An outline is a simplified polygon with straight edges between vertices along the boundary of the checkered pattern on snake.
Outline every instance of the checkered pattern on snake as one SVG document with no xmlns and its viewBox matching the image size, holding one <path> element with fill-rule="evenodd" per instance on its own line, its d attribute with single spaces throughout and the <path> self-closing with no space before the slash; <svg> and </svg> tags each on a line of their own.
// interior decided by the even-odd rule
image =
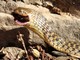
<svg viewBox="0 0 80 60">
<path fill-rule="evenodd" d="M 80 58 L 80 43 L 76 41 L 72 41 L 64 39 L 58 35 L 58 34 L 53 31 L 51 27 L 48 23 L 47 19 L 40 13 L 32 9 L 30 9 L 21 7 L 19 8 L 18 8 L 13 12 L 19 15 L 23 15 L 21 16 L 26 15 L 27 16 L 28 14 L 29 18 L 29 25 L 27 28 L 27 23 L 25 26 L 27 29 L 29 26 L 34 29 L 29 29 L 31 30 L 36 33 L 41 37 L 42 37 L 44 41 L 57 50 L 68 54 L 68 55 L 78 58 Z M 21 12 L 21 10 L 27 12 L 25 13 Z M 29 11 L 29 12 L 28 13 L 28 11 Z M 34 30 L 35 31 L 33 31 L 33 30 Z"/>
</svg>

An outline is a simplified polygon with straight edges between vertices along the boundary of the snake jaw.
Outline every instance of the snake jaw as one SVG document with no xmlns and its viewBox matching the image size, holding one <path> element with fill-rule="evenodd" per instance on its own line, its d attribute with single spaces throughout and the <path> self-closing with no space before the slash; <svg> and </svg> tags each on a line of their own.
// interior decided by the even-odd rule
<svg viewBox="0 0 80 60">
<path fill-rule="evenodd" d="M 28 22 L 22 23 L 17 20 L 15 22 L 19 25 L 26 25 L 27 23 Z"/>
<path fill-rule="evenodd" d="M 25 25 L 29 23 L 29 16 L 27 14 L 26 16 L 20 15 L 14 12 L 12 14 L 14 17 L 15 22 L 19 25 Z"/>
</svg>

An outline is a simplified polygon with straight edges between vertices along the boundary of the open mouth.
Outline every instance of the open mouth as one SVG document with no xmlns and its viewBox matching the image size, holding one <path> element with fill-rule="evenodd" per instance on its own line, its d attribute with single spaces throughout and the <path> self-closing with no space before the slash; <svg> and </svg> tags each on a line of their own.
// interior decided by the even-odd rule
<svg viewBox="0 0 80 60">
<path fill-rule="evenodd" d="M 11 14 L 14 16 L 15 20 L 16 23 L 20 25 L 26 25 L 27 23 L 28 21 L 29 23 L 29 16 L 22 16 L 18 14 L 14 13 Z"/>
</svg>

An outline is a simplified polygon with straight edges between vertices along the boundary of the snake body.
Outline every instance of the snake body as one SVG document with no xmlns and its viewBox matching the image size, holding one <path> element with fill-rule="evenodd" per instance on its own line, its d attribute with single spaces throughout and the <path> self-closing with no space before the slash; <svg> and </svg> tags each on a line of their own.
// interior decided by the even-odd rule
<svg viewBox="0 0 80 60">
<path fill-rule="evenodd" d="M 20 7 L 14 10 L 14 17 L 15 15 L 20 17 L 17 19 L 21 19 L 17 21 L 18 24 L 23 23 L 23 25 L 27 28 L 31 30 L 37 34 L 47 43 L 48 43 L 48 45 L 52 46 L 54 48 L 59 51 L 63 52 L 71 56 L 78 58 L 80 58 L 80 43 L 76 41 L 65 40 L 53 31 L 51 27 L 48 23 L 47 19 L 40 13 L 32 9 Z M 22 20 L 27 20 L 24 22 L 26 22 L 25 24 Z M 24 18 L 19 18 L 22 17 Z"/>
</svg>

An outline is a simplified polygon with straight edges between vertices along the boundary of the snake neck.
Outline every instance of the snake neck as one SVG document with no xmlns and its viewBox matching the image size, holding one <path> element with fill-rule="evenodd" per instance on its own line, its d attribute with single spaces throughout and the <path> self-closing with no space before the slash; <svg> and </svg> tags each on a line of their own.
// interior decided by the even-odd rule
<svg viewBox="0 0 80 60">
<path fill-rule="evenodd" d="M 42 39 L 46 39 L 44 37 L 44 33 L 43 33 L 45 25 L 47 21 L 47 20 L 44 16 L 39 13 L 35 12 L 35 14 L 33 11 L 31 15 L 29 15 L 30 19 L 30 21 L 29 25 L 25 25 L 25 27 L 29 29 L 40 36 Z"/>
</svg>

